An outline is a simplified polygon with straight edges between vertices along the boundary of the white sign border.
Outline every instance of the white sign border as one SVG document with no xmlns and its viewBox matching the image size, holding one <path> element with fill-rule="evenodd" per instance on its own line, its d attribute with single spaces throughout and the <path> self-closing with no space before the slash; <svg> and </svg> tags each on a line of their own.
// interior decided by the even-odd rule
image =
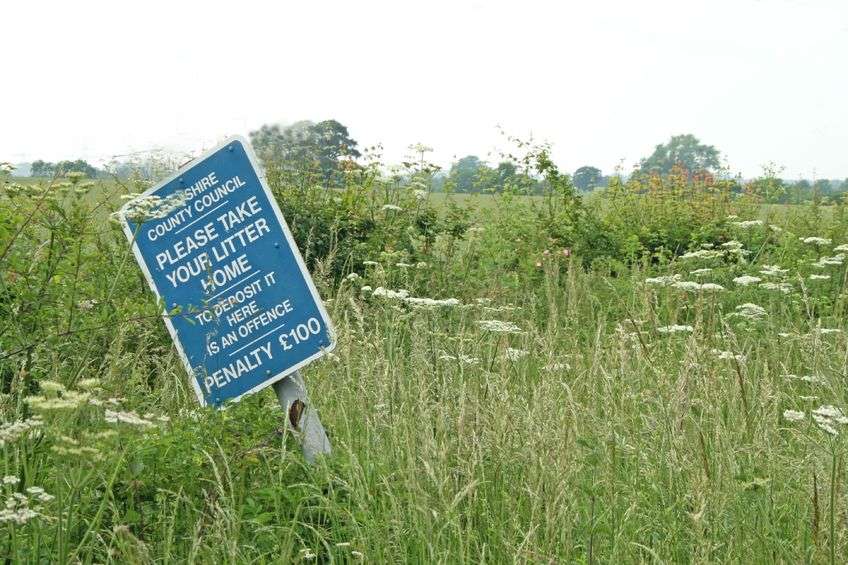
<svg viewBox="0 0 848 565">
<path fill-rule="evenodd" d="M 325 325 L 330 343 L 313 355 L 277 374 L 270 376 L 258 385 L 236 397 L 228 399 L 216 408 L 223 408 L 267 387 L 295 372 L 306 365 L 332 351 L 337 345 L 336 334 L 333 325 L 284 217 L 267 183 L 250 144 L 244 136 L 236 135 L 228 138 L 191 161 L 176 172 L 121 207 L 118 212 L 123 230 L 130 243 L 134 255 L 144 274 L 150 288 L 159 300 L 163 300 L 159 293 L 147 264 L 136 242 L 137 236 L 133 232 L 125 215 L 127 209 L 138 199 L 149 196 L 175 180 L 219 151 L 234 143 L 241 144 L 278 221 L 282 227 L 286 242 L 291 248 L 296 261 Z M 166 302 L 162 316 L 174 344 L 191 381 L 200 405 L 208 406 L 197 378 L 168 313 L 168 306 Z"/>
</svg>

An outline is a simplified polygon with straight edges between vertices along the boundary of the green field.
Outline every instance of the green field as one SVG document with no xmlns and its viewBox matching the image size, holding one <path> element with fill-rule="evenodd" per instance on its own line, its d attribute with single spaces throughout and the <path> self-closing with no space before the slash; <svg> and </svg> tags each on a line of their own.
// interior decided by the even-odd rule
<svg viewBox="0 0 848 565">
<path fill-rule="evenodd" d="M 439 195 L 418 199 L 398 190 L 348 189 L 337 193 L 281 185 L 272 177 L 272 186 L 303 250 L 338 332 L 338 349 L 303 372 L 334 447 L 331 456 L 307 466 L 270 389 L 221 411 L 200 408 L 125 238 L 107 218 L 119 203 L 114 184 L 70 185 L 62 194 L 4 187 L 0 200 L 0 349 L 4 511 L 0 512 L 0 553 L 10 562 L 358 562 L 393 563 L 842 562 L 848 550 L 845 439 L 848 434 L 848 342 L 846 336 L 848 225 L 840 207 L 765 208 L 755 201 L 629 194 L 583 207 L 568 197 L 451 196 L 464 212 L 452 212 Z M 433 298 L 429 306 L 407 298 Z"/>
</svg>

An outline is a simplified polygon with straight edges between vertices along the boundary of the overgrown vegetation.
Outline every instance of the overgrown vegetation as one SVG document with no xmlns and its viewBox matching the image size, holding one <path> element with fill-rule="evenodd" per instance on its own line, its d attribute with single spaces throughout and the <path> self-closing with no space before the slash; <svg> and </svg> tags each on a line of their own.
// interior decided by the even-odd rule
<svg viewBox="0 0 848 565">
<path fill-rule="evenodd" d="M 323 188 L 326 170 L 305 171 L 268 158 L 268 179 L 328 305 L 340 342 L 333 356 L 309 367 L 305 378 L 333 442 L 333 456 L 306 467 L 269 390 L 220 411 L 200 409 L 123 234 L 108 219 L 123 197 L 149 186 L 141 177 L 93 183 L 78 173 L 21 185 L 4 173 L 0 195 L 0 425 L 6 510 L 0 512 L 0 553 L 10 561 L 163 562 L 319 561 L 428 562 L 836 561 L 848 551 L 845 487 L 848 354 L 845 332 L 848 225 L 842 203 L 768 206 L 769 176 L 748 184 L 674 171 L 670 174 L 611 178 L 608 190 L 583 201 L 544 148 L 526 145 L 509 161 L 517 173 L 544 185 L 542 195 L 530 196 L 518 185 L 494 195 L 465 198 L 432 194 L 434 169 L 422 151 L 395 174 L 387 174 L 372 151 L 338 171 L 339 188 Z"/>
</svg>

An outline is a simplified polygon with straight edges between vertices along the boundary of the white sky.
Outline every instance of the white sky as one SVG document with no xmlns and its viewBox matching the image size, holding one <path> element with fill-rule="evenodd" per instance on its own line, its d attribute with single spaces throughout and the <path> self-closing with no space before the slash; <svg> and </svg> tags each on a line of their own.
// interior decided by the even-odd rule
<svg viewBox="0 0 848 565">
<path fill-rule="evenodd" d="M 557 162 L 568 172 L 588 163 L 609 172 L 621 162 L 626 170 L 673 134 L 691 133 L 722 151 L 732 169 L 752 177 L 769 160 L 786 167 L 784 177 L 848 178 L 848 0 L 596 0 L 577 2 L 358 1 L 318 2 L 186 1 L 86 2 L 15 0 L 0 7 L 0 161 L 76 158 L 103 161 L 114 155 L 160 147 L 199 151 L 230 134 L 246 133 L 264 123 L 335 118 L 345 124 L 361 145 L 383 142 L 387 161 L 399 161 L 409 144 L 421 141 L 437 149 L 432 159 L 443 165 L 466 153 L 482 156 L 503 142 L 494 127 L 500 123 L 510 134 L 552 141 Z"/>
</svg>

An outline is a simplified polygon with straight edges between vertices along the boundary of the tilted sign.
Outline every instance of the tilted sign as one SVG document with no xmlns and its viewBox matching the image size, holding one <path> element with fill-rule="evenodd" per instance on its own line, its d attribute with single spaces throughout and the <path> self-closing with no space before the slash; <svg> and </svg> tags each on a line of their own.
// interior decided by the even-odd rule
<svg viewBox="0 0 848 565">
<path fill-rule="evenodd" d="M 121 211 L 123 228 L 151 288 L 164 303 L 164 319 L 202 404 L 219 405 L 270 385 L 332 349 L 334 345 L 330 321 L 279 208 L 258 170 L 251 148 L 244 138 L 235 137 L 197 159 L 187 168 L 127 204 Z"/>
</svg>

